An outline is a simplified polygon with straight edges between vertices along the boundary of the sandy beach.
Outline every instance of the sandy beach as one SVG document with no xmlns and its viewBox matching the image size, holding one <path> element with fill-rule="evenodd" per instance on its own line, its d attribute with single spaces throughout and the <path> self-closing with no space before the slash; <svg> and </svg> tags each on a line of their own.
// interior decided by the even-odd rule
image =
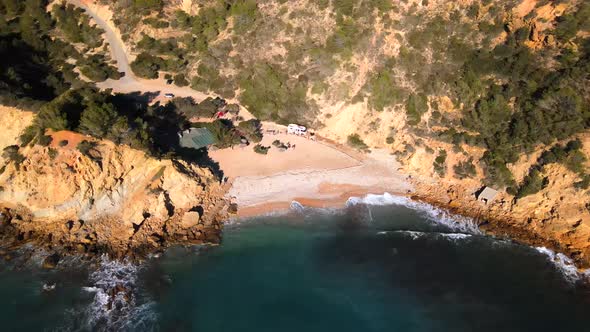
<svg viewBox="0 0 590 332">
<path fill-rule="evenodd" d="M 282 152 L 272 146 L 267 155 L 256 154 L 251 146 L 239 148 L 210 151 L 211 159 L 216 160 L 233 185 L 228 195 L 239 206 L 238 217 L 248 217 L 288 209 L 294 200 L 305 206 L 323 208 L 343 207 L 349 197 L 366 195 L 370 193 L 379 194 L 386 192 L 404 194 L 413 190 L 413 186 L 406 180 L 406 176 L 398 171 L 399 165 L 394 156 L 383 150 L 374 150 L 370 153 L 364 154 L 319 138 L 315 141 L 302 137 L 285 134 L 285 127 L 264 123 L 264 132 L 270 128 L 281 130 L 281 134 L 265 134 L 262 145 L 270 146 L 275 139 L 295 146 L 295 148 Z"/>
</svg>

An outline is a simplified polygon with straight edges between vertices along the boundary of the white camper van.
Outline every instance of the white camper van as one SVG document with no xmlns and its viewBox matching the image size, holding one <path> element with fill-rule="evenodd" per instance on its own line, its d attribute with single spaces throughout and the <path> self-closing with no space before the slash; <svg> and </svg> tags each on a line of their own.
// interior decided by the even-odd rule
<svg viewBox="0 0 590 332">
<path fill-rule="evenodd" d="M 300 126 L 296 124 L 289 124 L 287 129 L 287 133 L 290 134 L 300 135 L 302 136 L 306 134 L 307 132 L 307 128 L 303 126 Z"/>
</svg>

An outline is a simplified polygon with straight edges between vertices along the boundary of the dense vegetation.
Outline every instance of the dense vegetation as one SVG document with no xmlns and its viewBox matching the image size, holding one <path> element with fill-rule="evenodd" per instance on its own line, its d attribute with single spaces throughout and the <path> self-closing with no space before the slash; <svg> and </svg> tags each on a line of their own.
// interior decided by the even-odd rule
<svg viewBox="0 0 590 332">
<path fill-rule="evenodd" d="M 512 189 L 516 197 L 520 198 L 537 193 L 547 185 L 547 178 L 542 176 L 545 166 L 550 164 L 557 163 L 561 164 L 571 171 L 577 174 L 580 180 L 574 184 L 577 189 L 587 189 L 590 184 L 590 177 L 586 172 L 584 164 L 587 160 L 586 156 L 580 150 L 583 144 L 578 140 L 572 140 L 565 145 L 557 144 L 542 153 L 536 164 L 532 166 L 528 174 L 517 189 Z"/>
<path fill-rule="evenodd" d="M 191 123 L 188 117 L 199 116 L 209 118 L 216 113 L 222 103 L 213 99 L 206 100 L 199 104 L 188 98 L 177 98 L 165 105 L 158 104 L 150 106 L 143 102 L 141 96 L 123 95 L 113 95 L 90 88 L 82 88 L 69 90 L 41 107 L 39 112 L 32 125 L 25 130 L 20 139 L 22 145 L 34 144 L 47 145 L 45 131 L 50 128 L 55 131 L 70 130 L 82 133 L 100 139 L 107 139 L 119 144 L 125 144 L 159 158 L 175 158 L 188 159 L 199 158 L 203 155 L 201 151 L 197 151 L 180 147 L 177 133 L 190 127 L 204 127 L 210 130 L 216 139 L 216 147 L 226 148 L 240 143 L 243 136 L 255 142 L 261 141 L 260 123 L 256 120 L 244 121 L 236 128 L 230 120 L 219 119 L 212 122 Z M 84 155 L 93 149 L 91 140 L 77 147 Z"/>
<path fill-rule="evenodd" d="M 587 84 L 579 84 L 588 81 L 589 42 L 577 32 L 589 30 L 590 3 L 580 2 L 554 21 L 555 28 L 549 32 L 558 47 L 550 45 L 539 51 L 533 50 L 526 44 L 533 35 L 531 20 L 535 18 L 534 11 L 519 23 L 506 15 L 519 1 L 491 2 L 487 1 L 457 8 L 448 15 L 429 15 L 417 5 L 395 4 L 389 1 L 335 0 L 309 0 L 313 7 L 308 10 L 292 10 L 282 1 L 278 1 L 279 12 L 275 17 L 263 16 L 255 0 L 203 2 L 203 6 L 195 17 L 178 10 L 170 26 L 156 29 L 176 29 L 189 32 L 181 38 L 158 40 L 145 34 L 135 45 L 143 51 L 133 69 L 144 77 L 156 77 L 160 71 L 175 73 L 189 71 L 192 76 L 184 78 L 196 89 L 213 91 L 229 98 L 239 89 L 241 102 L 257 117 L 282 122 L 312 123 L 319 108 L 310 96 L 321 95 L 333 101 L 357 102 L 366 100 L 371 110 L 382 111 L 400 107 L 407 113 L 407 123 L 419 132 L 424 125 L 436 125 L 449 130 L 437 134 L 458 146 L 466 144 L 484 147 L 487 151 L 482 160 L 488 184 L 503 187 L 516 185 L 506 165 L 515 161 L 520 154 L 571 136 L 590 126 Z M 355 96 L 347 83 L 325 84 L 337 71 L 356 71 L 351 58 L 358 54 L 375 57 L 378 64 Z M 160 2 L 140 5 L 135 1 L 117 5 L 123 16 L 130 12 L 139 17 L 150 18 L 152 28 L 159 17 Z M 396 56 L 383 56 L 378 53 L 385 36 L 374 31 L 377 21 L 388 31 L 401 31 L 394 36 L 401 46 Z M 291 40 L 276 45 L 285 48 L 287 54 L 265 59 L 252 51 L 265 48 L 281 30 Z M 438 112 L 434 96 L 450 96 L 462 116 L 451 118 Z M 325 36 L 318 35 L 312 19 L 323 11 L 331 11 L 334 25 Z M 129 35 L 142 21 L 138 19 L 119 23 Z M 465 164 L 457 166 L 463 171 L 461 176 L 472 176 L 473 169 Z M 507 35 L 504 40 L 494 41 L 503 31 Z M 579 47 L 568 47 L 566 43 L 575 43 Z M 373 36 L 373 41 L 369 44 L 366 36 Z M 311 26 L 299 25 L 298 19 Z"/>
<path fill-rule="evenodd" d="M 51 12 L 47 12 L 48 0 L 1 0 L 0 5 L 0 54 L 3 64 L 0 74 L 0 103 L 7 105 L 15 105 L 36 110 L 44 103 L 49 101 L 65 92 L 71 87 L 81 87 L 85 85 L 74 70 L 78 66 L 82 74 L 94 81 L 101 81 L 107 78 L 118 78 L 119 74 L 113 67 L 107 64 L 107 59 L 102 50 L 102 31 L 90 25 L 88 17 L 82 11 L 71 6 L 53 5 Z M 75 66 L 68 60 L 74 60 Z"/>
<path fill-rule="evenodd" d="M 65 61 L 69 45 L 60 40 L 55 40 L 50 37 L 54 22 L 49 14 L 45 9 L 46 1 L 38 0 L 19 1 L 15 0 L 2 0 L 0 4 L 0 54 L 3 64 L 0 70 L 0 103 L 7 105 L 16 105 L 27 108 L 36 108 L 43 103 L 66 91 L 73 84 L 77 81 L 77 75 Z"/>
<path fill-rule="evenodd" d="M 417 138 L 414 142 L 396 142 L 396 135 L 389 134 L 386 143 L 404 148 L 396 154 L 403 157 L 414 152 L 420 136 L 442 140 L 454 145 L 452 152 L 466 154 L 466 145 L 482 148 L 485 152 L 480 160 L 464 156 L 457 165 L 447 165 L 447 151 L 435 152 L 434 170 L 443 177 L 451 166 L 457 178 L 476 177 L 478 165 L 483 169 L 487 185 L 507 189 L 521 198 L 544 187 L 542 163 L 533 168 L 523 182 L 517 184 L 508 167 L 522 155 L 540 149 L 546 149 L 557 156 L 556 143 L 569 141 L 577 134 L 590 128 L 590 39 L 590 2 L 571 0 L 563 15 L 547 20 L 538 16 L 537 9 L 548 4 L 554 6 L 564 1 L 540 1 L 531 13 L 520 19 L 509 13 L 520 1 L 476 1 L 469 5 L 454 4 L 451 11 L 427 11 L 428 1 L 309 0 L 303 8 L 284 1 L 227 0 L 195 1 L 199 8 L 191 15 L 160 0 L 103 1 L 114 9 L 115 22 L 138 54 L 131 66 L 136 75 L 147 78 L 166 77 L 178 85 L 237 99 L 260 119 L 285 123 L 294 122 L 320 127 L 316 117 L 321 106 L 341 103 L 365 103 L 377 119 L 380 112 L 404 112 L 407 126 Z M 71 6 L 54 5 L 48 14 L 46 0 L 0 0 L 0 53 L 5 65 L 0 73 L 0 101 L 4 104 L 22 104 L 41 109 L 39 120 L 24 138 L 41 142 L 44 128 L 67 128 L 141 147 L 159 155 L 171 153 L 152 136 L 173 126 L 173 120 L 182 119 L 176 127 L 186 126 L 189 118 L 213 116 L 219 107 L 212 99 L 197 105 L 194 101 L 177 99 L 167 106 L 133 108 L 125 111 L 115 101 L 116 97 L 96 93 L 77 78 L 76 68 L 93 82 L 119 77 L 105 54 L 100 29 L 92 26 L 84 12 Z M 216 121 L 209 125 L 223 146 L 237 144 L 242 135 L 257 143 L 259 124 L 248 122 L 236 127 L 224 121 Z M 559 161 L 580 176 L 579 188 L 587 187 L 590 177 L 580 170 L 580 150 L 563 147 L 568 157 Z M 347 144 L 364 151 L 369 148 L 359 135 L 350 135 Z M 442 111 L 438 102 L 442 96 L 451 98 L 453 110 Z M 160 109 L 172 110 L 175 117 L 168 121 Z M 538 26 L 545 24 L 543 39 L 536 38 Z M 375 122 L 368 126 L 377 129 L 382 124 Z"/>
<path fill-rule="evenodd" d="M 99 92 L 92 88 L 83 88 L 81 89 L 72 89 L 66 92 L 42 106 L 32 125 L 26 129 L 21 138 L 21 143 L 25 145 L 37 142 L 43 136 L 46 129 L 51 129 L 55 131 L 64 130 L 74 130 L 98 138 L 107 138 L 118 143 L 128 144 L 134 147 L 157 153 L 156 148 L 153 143 L 152 135 L 156 128 L 149 125 L 150 113 L 144 115 L 143 109 L 133 110 L 127 102 L 119 97 Z"/>
</svg>

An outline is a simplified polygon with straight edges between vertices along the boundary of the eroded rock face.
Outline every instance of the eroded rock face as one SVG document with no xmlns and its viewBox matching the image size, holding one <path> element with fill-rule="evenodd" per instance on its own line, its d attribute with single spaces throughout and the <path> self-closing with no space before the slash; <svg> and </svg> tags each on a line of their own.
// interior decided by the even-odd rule
<svg viewBox="0 0 590 332">
<path fill-rule="evenodd" d="M 416 194 L 413 198 L 447 209 L 454 213 L 472 217 L 486 233 L 507 237 L 532 246 L 544 246 L 565 254 L 574 259 L 578 266 L 585 268 L 590 267 L 590 208 L 588 197 L 588 191 L 576 191 L 570 181 L 559 181 L 567 171 L 562 165 L 552 165 L 544 172 L 550 180 L 549 186 L 538 193 L 518 200 L 502 191 L 491 204 L 485 204 L 476 200 L 474 193 L 477 187 L 466 185 L 465 181 L 444 180 L 435 184 L 422 183 L 417 186 Z"/>
<path fill-rule="evenodd" d="M 35 146 L 22 149 L 21 153 L 27 158 L 18 169 L 12 164 L 8 164 L 4 173 L 0 177 L 0 184 L 4 189 L 0 194 L 0 205 L 3 209 L 2 220 L 3 235 L 6 240 L 17 242 L 33 240 L 46 245 L 52 250 L 99 253 L 107 252 L 116 256 L 143 253 L 174 243 L 192 243 L 219 242 L 222 222 L 226 218 L 227 203 L 223 197 L 227 190 L 210 171 L 181 161 L 159 160 L 147 157 L 143 152 L 135 150 L 106 141 L 101 141 L 92 156 L 82 155 L 73 144 L 63 147 L 58 146 L 64 135 L 71 141 L 89 138 L 77 134 L 60 132 L 52 134 L 55 139 L 50 147 Z M 50 149 L 58 152 L 56 156 L 50 157 Z M 195 211 L 194 207 L 200 207 L 200 211 Z"/>
</svg>

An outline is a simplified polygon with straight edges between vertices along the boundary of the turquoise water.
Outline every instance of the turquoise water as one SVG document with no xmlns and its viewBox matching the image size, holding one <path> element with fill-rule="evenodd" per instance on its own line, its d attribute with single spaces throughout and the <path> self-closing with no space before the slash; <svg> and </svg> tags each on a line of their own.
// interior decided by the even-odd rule
<svg viewBox="0 0 590 332">
<path fill-rule="evenodd" d="M 538 331 L 589 330 L 590 317 L 587 313 L 589 295 L 566 266 L 558 268 L 543 251 L 479 235 L 475 229 L 467 227 L 456 228 L 445 225 L 446 217 L 402 206 L 371 206 L 357 205 L 345 211 L 328 213 L 307 211 L 296 215 L 259 218 L 228 226 L 221 246 L 206 248 L 174 248 L 140 266 L 104 260 L 97 264 L 82 264 L 77 260 L 66 261 L 58 271 L 44 272 L 30 263 L 17 269 L 18 260 L 3 264 L 0 274 L 0 296 L 3 300 L 0 312 L 4 331 L 79 330 L 192 331 Z M 119 283 L 131 290 L 128 296 L 109 294 L 108 290 Z M 55 290 L 42 291 L 43 284 L 54 284 Z"/>
</svg>

